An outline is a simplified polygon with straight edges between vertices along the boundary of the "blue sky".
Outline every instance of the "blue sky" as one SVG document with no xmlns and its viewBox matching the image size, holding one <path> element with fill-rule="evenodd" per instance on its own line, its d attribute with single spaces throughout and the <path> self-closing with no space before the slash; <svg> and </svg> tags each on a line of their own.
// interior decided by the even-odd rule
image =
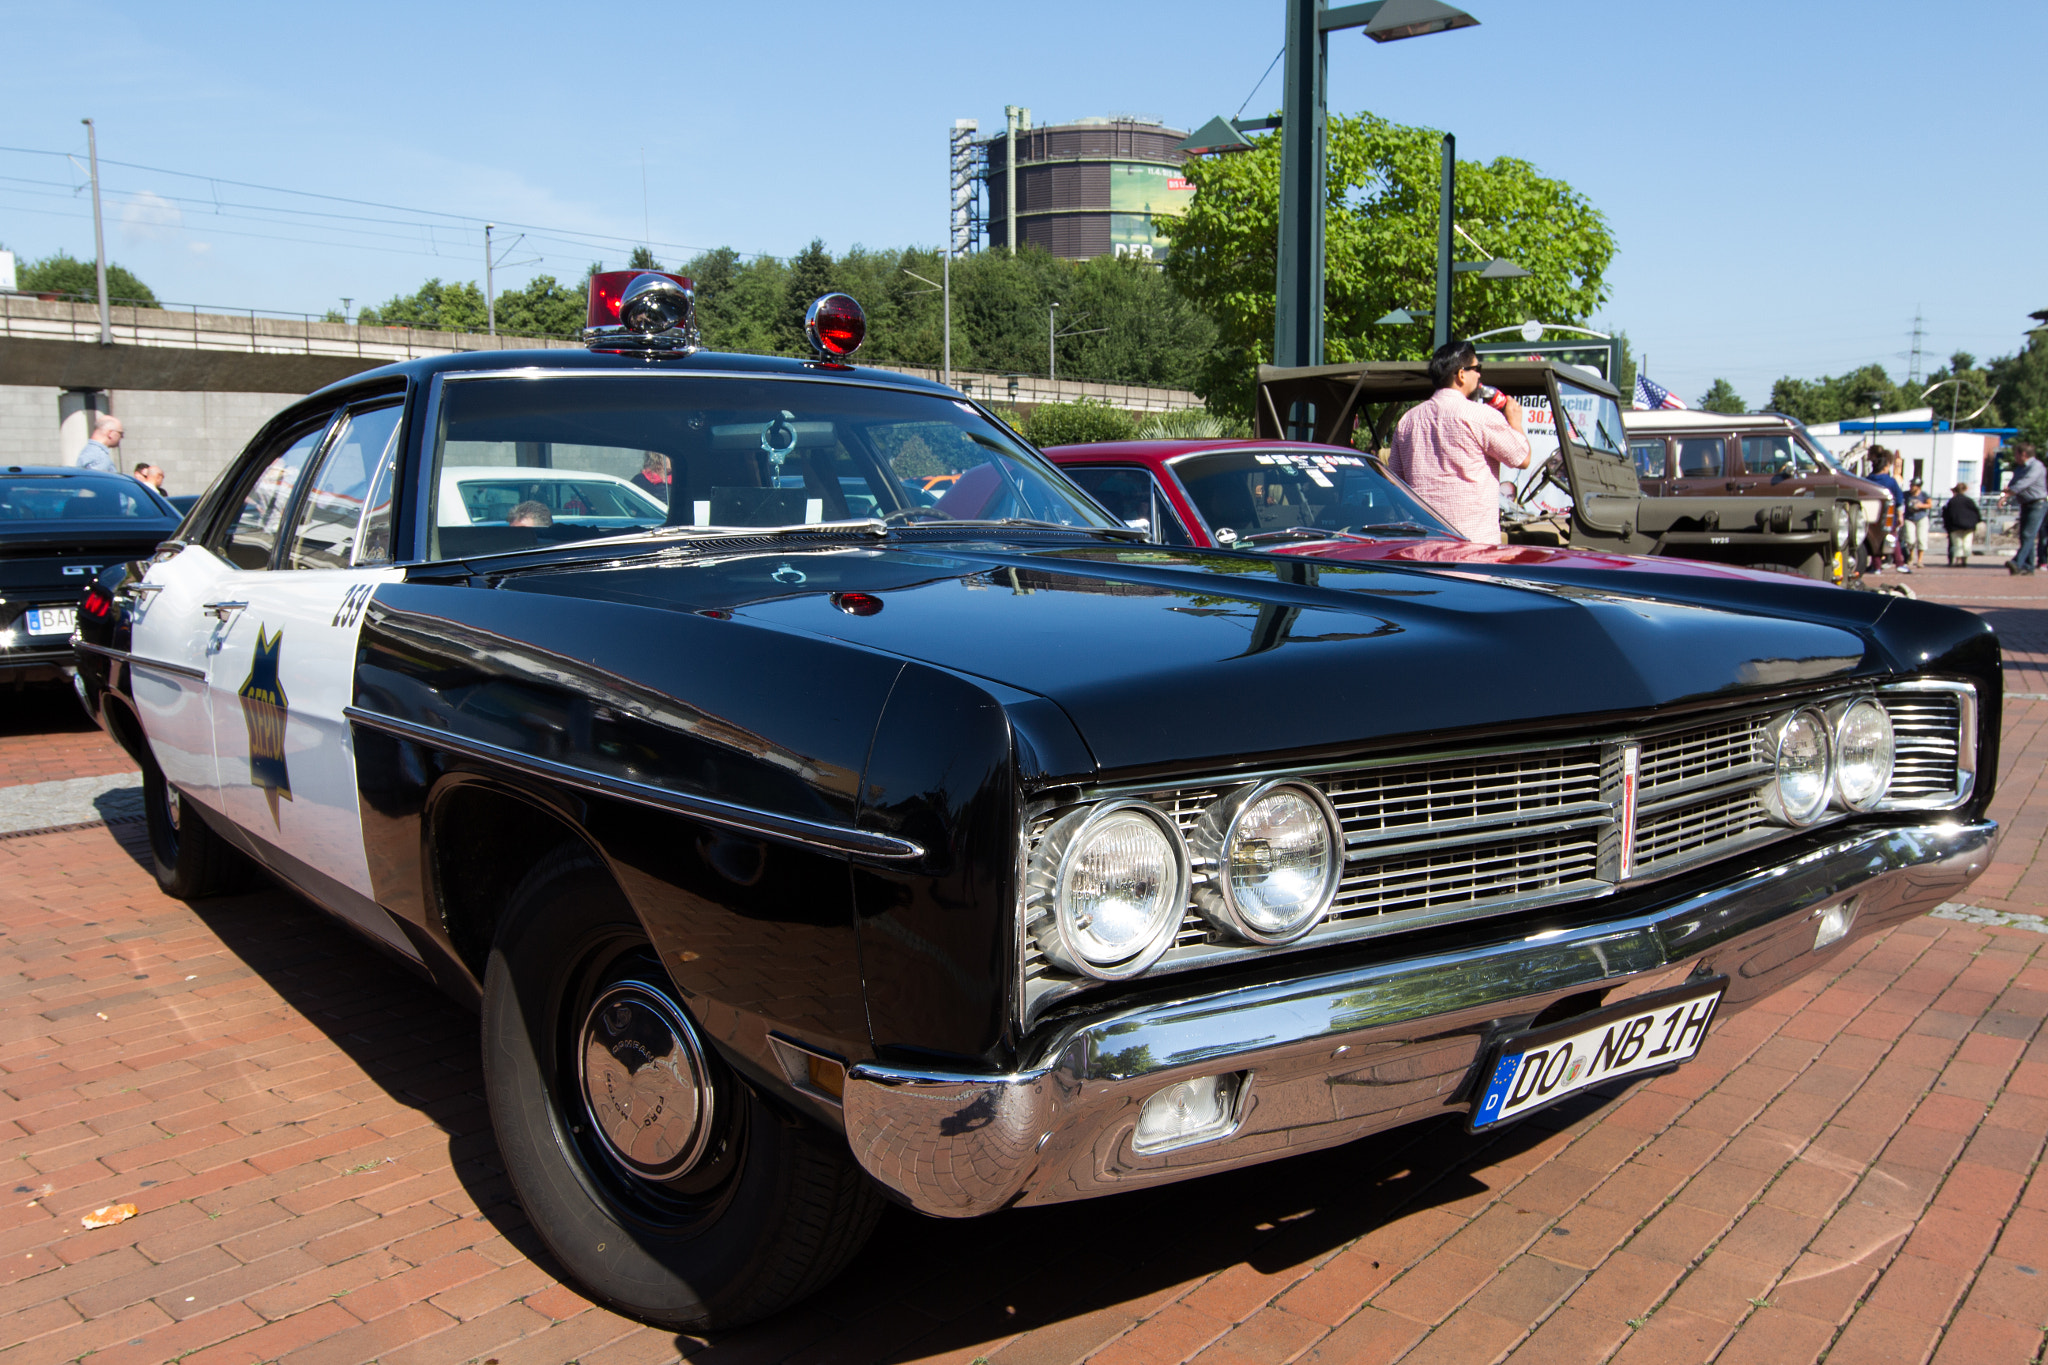
<svg viewBox="0 0 2048 1365">
<path fill-rule="evenodd" d="M 1054 0 L 1004 10 L 952 4 L 578 7 L 528 4 L 150 5 L 4 3 L 10 51 L 0 144 L 84 156 L 83 116 L 96 119 L 102 158 L 157 169 L 104 165 L 109 251 L 169 301 L 314 312 L 410 290 L 428 276 L 481 277 L 481 219 L 534 225 L 498 278 L 516 284 L 539 270 L 571 277 L 600 256 L 616 265 L 644 234 L 666 260 L 714 244 L 785 256 L 818 235 L 832 248 L 939 243 L 945 230 L 945 134 L 956 116 L 999 127 L 1005 102 L 1030 106 L 1038 123 L 1125 112 L 1193 128 L 1213 113 L 1275 109 L 1283 0 L 1138 5 Z M 1455 131 L 1464 157 L 1520 156 L 1578 188 L 1608 215 L 1619 247 L 1600 324 L 1626 329 L 1653 377 L 1692 401 L 1719 375 L 1757 404 L 1777 376 L 1836 373 L 1876 359 L 1903 379 L 1915 312 L 1924 314 L 1929 370 L 1958 347 L 1984 358 L 2018 348 L 2030 310 L 2048 306 L 2048 261 L 2035 248 L 2048 206 L 2039 152 L 2038 73 L 2048 9 L 2015 2 L 1973 8 L 1954 30 L 1920 24 L 1949 7 L 1906 3 L 1621 3 L 1617 0 L 1469 0 L 1480 28 L 1378 47 L 1352 32 L 1332 39 L 1331 106 Z M 93 246 L 82 175 L 66 158 L 0 150 L 0 243 L 26 257 Z M 323 193 L 441 217 L 268 193 L 227 182 Z"/>
</svg>

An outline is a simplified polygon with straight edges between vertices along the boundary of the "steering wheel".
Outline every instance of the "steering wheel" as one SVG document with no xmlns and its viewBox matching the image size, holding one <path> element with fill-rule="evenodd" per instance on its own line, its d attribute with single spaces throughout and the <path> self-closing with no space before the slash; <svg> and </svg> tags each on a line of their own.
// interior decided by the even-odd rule
<svg viewBox="0 0 2048 1365">
<path fill-rule="evenodd" d="M 1516 508 L 1527 507 L 1545 485 L 1553 485 L 1569 498 L 1571 489 L 1563 477 L 1562 452 L 1550 456 L 1537 473 L 1520 486 L 1513 501 Z"/>
</svg>

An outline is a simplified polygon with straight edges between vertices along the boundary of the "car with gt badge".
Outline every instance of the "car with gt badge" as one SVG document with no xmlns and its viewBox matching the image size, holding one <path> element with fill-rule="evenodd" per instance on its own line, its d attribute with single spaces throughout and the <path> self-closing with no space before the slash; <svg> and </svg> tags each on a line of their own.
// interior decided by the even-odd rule
<svg viewBox="0 0 2048 1365">
<path fill-rule="evenodd" d="M 703 350 L 687 280 L 650 271 L 596 276 L 587 349 L 431 357 L 364 373 L 288 406 L 205 495 L 175 541 L 94 585 L 76 646 L 90 706 L 144 769 L 152 862 L 167 892 L 198 898 L 258 865 L 481 1012 L 482 1073 L 498 1145 L 524 1212 L 583 1293 L 662 1326 L 712 1330 L 770 1315 L 825 1283 L 856 1254 L 885 1200 L 954 1219 L 1189 1180 L 1435 1117 L 1490 1129 L 1575 1094 L 1684 1063 L 1722 1016 L 1839 957 L 1845 945 L 1955 896 L 1990 859 L 2001 662 L 1994 634 L 1967 612 L 1813 584 L 1505 564 L 1330 561 L 1145 541 L 983 408 L 934 383 L 850 364 L 866 323 L 844 295 L 811 306 L 812 361 Z M 447 505 L 447 469 L 580 470 L 626 478 L 653 453 L 668 460 L 667 506 L 517 526 Z"/>
<path fill-rule="evenodd" d="M 103 568 L 144 557 L 175 532 L 181 517 L 167 500 L 129 476 L 64 466 L 0 465 L 0 687 L 60 681 L 72 675 L 74 657 L 71 643 L 82 598 Z"/>
</svg>

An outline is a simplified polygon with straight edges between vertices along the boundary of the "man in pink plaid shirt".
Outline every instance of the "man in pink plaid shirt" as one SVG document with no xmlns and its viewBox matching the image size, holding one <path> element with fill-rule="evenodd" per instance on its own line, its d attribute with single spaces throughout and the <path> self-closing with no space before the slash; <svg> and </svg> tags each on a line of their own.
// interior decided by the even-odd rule
<svg viewBox="0 0 2048 1365">
<path fill-rule="evenodd" d="M 1471 399 L 1480 385 L 1481 369 L 1470 341 L 1452 341 L 1436 351 L 1428 366 L 1435 393 L 1402 417 L 1394 435 L 1389 469 L 1441 512 L 1466 539 L 1487 544 L 1501 544 L 1499 504 L 1500 468 L 1525 468 L 1532 460 L 1521 404 L 1506 396 L 1502 409 Z"/>
</svg>

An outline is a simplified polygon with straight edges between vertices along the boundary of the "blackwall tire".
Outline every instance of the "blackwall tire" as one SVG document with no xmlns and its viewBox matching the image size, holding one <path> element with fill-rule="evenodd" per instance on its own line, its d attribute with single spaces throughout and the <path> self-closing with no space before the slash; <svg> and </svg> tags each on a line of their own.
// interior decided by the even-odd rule
<svg viewBox="0 0 2048 1365">
<path fill-rule="evenodd" d="M 192 801 L 170 786 L 146 748 L 142 756 L 145 814 L 153 874 L 161 890 L 169 896 L 190 901 L 245 889 L 253 879 L 253 864 L 207 825 Z"/>
<path fill-rule="evenodd" d="M 842 1139 L 778 1109 L 741 1080 L 698 1033 L 608 872 L 580 850 L 551 856 L 524 879 L 507 908 L 486 967 L 482 1022 L 484 1076 L 492 1122 L 511 1183 L 536 1231 L 583 1291 L 618 1311 L 672 1330 L 715 1331 L 759 1320 L 798 1301 L 831 1280 L 864 1245 L 882 1208 L 879 1192 L 853 1162 Z M 686 1046 L 645 1072 L 664 1086 L 695 1066 L 707 1100 L 693 1083 L 682 1099 L 702 1102 L 707 1120 L 682 1133 L 679 1149 L 697 1149 L 680 1168 L 655 1179 L 630 1168 L 594 1114 L 616 1121 L 589 1076 L 592 1039 L 624 991 L 646 1018 L 667 1019 Z"/>
</svg>

